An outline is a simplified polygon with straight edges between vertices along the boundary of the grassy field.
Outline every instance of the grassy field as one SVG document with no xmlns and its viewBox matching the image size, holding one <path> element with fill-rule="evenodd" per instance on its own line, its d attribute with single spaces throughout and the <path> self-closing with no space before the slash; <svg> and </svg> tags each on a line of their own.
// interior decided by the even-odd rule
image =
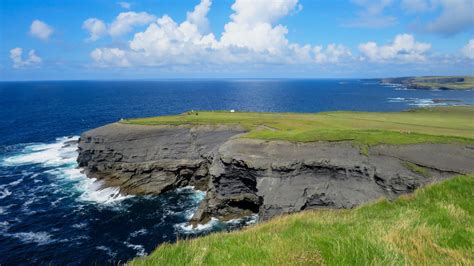
<svg viewBox="0 0 474 266">
<path fill-rule="evenodd" d="M 455 82 L 441 83 L 436 81 L 445 78 L 456 78 L 454 77 L 449 77 L 442 76 L 444 77 L 438 77 L 434 76 L 432 77 L 416 77 L 413 82 L 416 85 L 430 88 L 434 89 L 445 88 L 456 90 L 474 89 L 474 77 L 472 76 L 463 76 L 464 80 L 463 82 Z"/>
<path fill-rule="evenodd" d="M 378 112 L 328 112 L 312 114 L 290 113 L 277 113 L 223 112 L 191 112 L 178 115 L 124 120 L 120 123 L 146 125 L 239 125 L 250 131 L 243 137 L 270 140 L 284 140 L 298 142 L 327 141 L 352 141 L 356 144 L 365 147 L 382 143 L 389 144 L 407 144 L 427 142 L 434 143 L 447 143 L 458 142 L 474 144 L 474 107 L 441 107 L 428 109 L 419 109 L 403 112 L 382 113 Z"/>
<path fill-rule="evenodd" d="M 196 239 L 179 241 L 175 244 L 164 244 L 147 257 L 134 259 L 129 265 L 474 265 L 474 175 L 459 177 L 418 190 L 412 195 L 402 197 L 393 202 L 382 200 L 350 210 L 327 210 L 309 211 L 285 216 L 238 231 L 229 233 L 218 233 Z"/>
</svg>

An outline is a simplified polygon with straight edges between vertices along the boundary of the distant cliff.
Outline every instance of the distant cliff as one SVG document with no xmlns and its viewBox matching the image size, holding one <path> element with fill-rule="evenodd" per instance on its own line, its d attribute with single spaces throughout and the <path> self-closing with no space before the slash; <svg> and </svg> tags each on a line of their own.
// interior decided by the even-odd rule
<svg viewBox="0 0 474 266">
<path fill-rule="evenodd" d="M 83 133 L 80 139 L 78 163 L 89 176 L 104 180 L 107 185 L 120 187 L 123 193 L 136 194 L 158 194 L 180 187 L 192 185 L 208 193 L 192 220 L 195 222 L 205 222 L 212 217 L 227 220 L 257 213 L 264 220 L 280 214 L 318 208 L 350 208 L 382 197 L 393 198 L 412 191 L 420 186 L 455 175 L 474 172 L 474 149 L 469 145 L 449 144 L 375 145 L 362 154 L 360 148 L 347 141 L 298 143 L 285 141 L 249 139 L 240 137 L 246 130 L 237 126 L 215 126 L 196 125 L 192 126 L 166 125 L 151 126 L 114 123 Z"/>
<path fill-rule="evenodd" d="M 396 84 L 403 85 L 409 88 L 414 89 L 434 89 L 449 90 L 453 90 L 474 89 L 474 77 L 464 76 L 444 76 L 428 76 L 424 77 L 410 77 L 388 78 L 381 79 L 381 83 L 386 84 Z"/>
</svg>

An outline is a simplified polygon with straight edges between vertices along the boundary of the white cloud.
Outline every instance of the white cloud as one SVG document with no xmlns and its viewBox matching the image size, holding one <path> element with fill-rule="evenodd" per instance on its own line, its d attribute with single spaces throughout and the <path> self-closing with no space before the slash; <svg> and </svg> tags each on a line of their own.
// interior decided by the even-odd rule
<svg viewBox="0 0 474 266">
<path fill-rule="evenodd" d="M 90 35 L 90 37 L 86 40 L 91 41 L 95 41 L 106 34 L 107 34 L 107 28 L 104 22 L 103 21 L 96 18 L 90 18 L 83 22 L 82 28 L 88 31 Z"/>
<path fill-rule="evenodd" d="M 471 39 L 462 49 L 461 51 L 464 56 L 470 59 L 474 59 L 474 39 Z"/>
<path fill-rule="evenodd" d="M 31 66 L 35 66 L 41 63 L 42 59 L 38 56 L 36 55 L 35 50 L 30 50 L 28 54 L 28 56 L 24 61 L 22 57 L 23 49 L 18 47 L 10 50 L 10 57 L 13 62 L 13 67 L 15 68 L 19 68 Z"/>
<path fill-rule="evenodd" d="M 342 45 L 333 44 L 329 44 L 325 49 L 323 46 L 318 46 L 314 47 L 315 58 L 316 62 L 321 63 L 337 63 L 342 59 L 346 58 L 350 58 L 352 55 L 349 49 Z"/>
<path fill-rule="evenodd" d="M 285 38 L 288 31 L 286 27 L 282 25 L 273 25 L 274 23 L 294 10 L 297 5 L 298 0 L 250 1 L 252 0 L 238 0 L 231 6 L 234 12 L 231 16 L 231 21 L 225 25 L 220 42 L 220 46 L 243 48 L 256 52 L 266 52 L 275 55 L 282 52 L 283 48 L 288 46 L 288 40 Z"/>
<path fill-rule="evenodd" d="M 307 63 L 319 64 L 328 63 L 337 63 L 352 56 L 349 49 L 341 45 L 331 44 L 326 47 L 290 43 L 286 36 L 288 32 L 287 27 L 277 23 L 279 19 L 301 9 L 297 0 L 269 0 L 263 1 L 237 0 L 232 6 L 233 13 L 230 17 L 230 21 L 225 24 L 221 38 L 217 39 L 212 33 L 206 34 L 207 16 L 211 4 L 210 0 L 203 0 L 195 7 L 193 12 L 188 12 L 186 20 L 179 24 L 170 17 L 165 15 L 149 25 L 145 31 L 136 33 L 130 42 L 128 49 L 108 48 L 96 48 L 91 55 L 92 59 L 100 65 L 121 66 L 141 65 L 148 66 L 201 64 L 212 64 L 217 65 L 237 63 L 279 64 L 284 63 L 296 64 Z"/>
<path fill-rule="evenodd" d="M 135 13 L 137 12 L 124 12 L 119 14 L 115 20 L 110 24 L 108 31 L 111 36 L 119 36 L 127 33 L 131 31 L 134 26 L 138 26 L 145 25 L 156 19 L 156 17 L 145 12 Z"/>
<path fill-rule="evenodd" d="M 101 37 L 107 34 L 114 37 L 120 36 L 130 32 L 133 28 L 133 27 L 146 25 L 152 21 L 156 20 L 156 17 L 145 12 L 141 12 L 139 13 L 130 11 L 128 12 L 123 12 L 118 15 L 112 23 L 107 26 L 102 20 L 95 18 L 90 18 L 84 21 L 82 27 L 85 30 L 89 32 L 89 36 L 88 41 L 95 41 Z"/>
<path fill-rule="evenodd" d="M 351 27 L 376 28 L 381 28 L 391 26 L 397 24 L 397 19 L 393 16 L 389 16 L 384 14 L 384 10 L 393 3 L 393 0 L 353 0 L 351 1 L 362 8 L 362 10 L 356 13 L 356 17 L 343 25 Z"/>
<path fill-rule="evenodd" d="M 385 62 L 389 61 L 398 62 L 413 62 L 422 61 L 426 60 L 426 54 L 431 48 L 431 44 L 425 43 L 417 42 L 413 36 L 408 34 L 398 34 L 394 39 L 392 43 L 385 45 L 380 46 L 374 42 L 370 42 L 364 43 L 359 45 L 359 49 L 362 54 L 364 59 L 368 59 L 369 61 L 380 62 Z"/>
<path fill-rule="evenodd" d="M 125 57 L 125 52 L 117 48 L 111 48 L 109 49 L 96 49 L 91 53 L 91 57 L 97 62 L 106 62 L 108 63 L 103 65 L 112 65 L 116 66 L 125 67 L 130 65 L 128 61 Z"/>
<path fill-rule="evenodd" d="M 193 12 L 187 12 L 187 21 L 192 24 L 196 25 L 199 30 L 201 33 L 205 33 L 209 32 L 209 22 L 207 18 L 207 15 L 212 4 L 210 0 L 203 0 L 194 8 Z"/>
<path fill-rule="evenodd" d="M 134 38 L 129 42 L 131 51 L 130 55 L 142 64 L 147 64 L 160 65 L 172 62 L 181 63 L 188 63 L 199 60 L 202 56 L 207 55 L 216 43 L 215 37 L 212 33 L 207 35 L 201 35 L 197 26 L 187 21 L 178 25 L 171 17 L 165 15 L 154 23 L 150 24 L 145 31 L 135 34 Z"/>
<path fill-rule="evenodd" d="M 474 1 L 470 0 L 402 0 L 402 8 L 409 13 L 440 12 L 439 16 L 425 24 L 419 26 L 420 30 L 430 32 L 449 37 L 474 27 Z"/>
<path fill-rule="evenodd" d="M 118 3 L 120 6 L 121 7 L 125 9 L 130 9 L 131 7 L 131 3 L 127 2 L 118 2 Z"/>
<path fill-rule="evenodd" d="M 48 40 L 50 36 L 53 32 L 53 28 L 44 22 L 39 20 L 34 20 L 31 25 L 30 28 L 30 34 L 34 37 L 36 37 L 42 40 Z"/>
<path fill-rule="evenodd" d="M 433 10 L 437 4 L 437 0 L 402 0 L 401 4 L 403 9 L 408 12 L 411 13 L 425 12 L 428 11 Z"/>
<path fill-rule="evenodd" d="M 440 16 L 433 21 L 427 24 L 427 31 L 440 34 L 446 36 L 451 36 L 461 32 L 467 29 L 474 27 L 474 1 L 470 0 L 439 0 L 440 5 L 443 7 L 443 11 Z"/>
</svg>

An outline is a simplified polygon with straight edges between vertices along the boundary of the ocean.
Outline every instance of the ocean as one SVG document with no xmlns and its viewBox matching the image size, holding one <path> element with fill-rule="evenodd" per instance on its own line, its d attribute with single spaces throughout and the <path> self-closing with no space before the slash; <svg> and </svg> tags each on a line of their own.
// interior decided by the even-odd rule
<svg viewBox="0 0 474 266">
<path fill-rule="evenodd" d="M 474 91 L 450 91 L 412 90 L 396 85 L 382 85 L 373 80 L 179 80 L 157 81 L 53 81 L 31 82 L 0 82 L 0 265 L 58 264 L 63 265 L 117 264 L 149 253 L 162 243 L 193 237 L 221 230 L 232 230 L 257 221 L 255 216 L 226 223 L 216 220 L 193 229 L 187 222 L 206 193 L 187 187 L 158 196 L 123 196 L 116 187 L 99 190 L 100 184 L 82 174 L 76 163 L 77 147 L 71 140 L 77 140 L 81 132 L 124 118 L 177 114 L 192 110 L 223 110 L 281 112 L 313 112 L 343 110 L 362 111 L 399 111 L 417 107 L 456 105 L 474 105 Z"/>
</svg>

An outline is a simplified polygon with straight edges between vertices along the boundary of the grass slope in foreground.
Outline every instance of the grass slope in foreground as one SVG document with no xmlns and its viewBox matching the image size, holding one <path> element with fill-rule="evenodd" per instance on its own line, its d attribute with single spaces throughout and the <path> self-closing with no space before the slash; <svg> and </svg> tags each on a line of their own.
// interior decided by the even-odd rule
<svg viewBox="0 0 474 266">
<path fill-rule="evenodd" d="M 161 246 L 149 256 L 131 261 L 129 265 L 322 265 L 474 265 L 474 175 L 458 177 L 417 190 L 413 195 L 402 197 L 393 202 L 382 200 L 350 210 L 325 210 L 309 211 L 285 216 L 235 232 L 227 233 L 218 233 L 196 239 L 179 241 L 175 244 L 165 244 Z"/>
<path fill-rule="evenodd" d="M 402 112 L 326 112 L 313 114 L 287 113 L 217 112 L 191 112 L 178 115 L 124 120 L 120 123 L 146 125 L 239 125 L 250 131 L 242 137 L 270 140 L 284 140 L 298 142 L 327 141 L 351 141 L 364 147 L 380 144 L 409 144 L 426 142 L 431 143 L 453 143 L 457 142 L 474 144 L 474 107 L 437 107 L 439 108 L 419 109 Z"/>
</svg>

